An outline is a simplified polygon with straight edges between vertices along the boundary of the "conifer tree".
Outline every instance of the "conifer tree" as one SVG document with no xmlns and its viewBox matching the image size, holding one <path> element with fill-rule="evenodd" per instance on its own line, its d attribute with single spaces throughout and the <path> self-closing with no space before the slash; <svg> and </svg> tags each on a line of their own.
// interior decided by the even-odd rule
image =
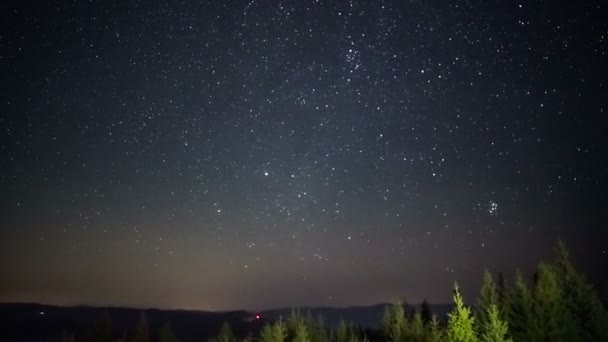
<svg viewBox="0 0 608 342">
<path fill-rule="evenodd" d="M 508 325 L 505 321 L 501 319 L 499 310 L 496 304 L 491 304 L 487 309 L 486 315 L 486 319 L 484 322 L 482 327 L 481 342 L 512 342 L 512 339 L 508 337 Z"/>
<path fill-rule="evenodd" d="M 408 327 L 408 340 L 414 342 L 422 342 L 424 339 L 424 335 L 425 331 L 421 313 L 417 312 L 412 316 L 411 321 Z"/>
<path fill-rule="evenodd" d="M 534 299 L 520 271 L 517 269 L 513 286 L 509 291 L 505 300 L 505 316 L 509 326 L 510 334 L 515 341 L 540 341 L 542 337 L 542 332 L 537 318 L 534 313 Z"/>
<path fill-rule="evenodd" d="M 336 330 L 336 342 L 350 342 L 348 334 L 349 336 L 348 328 L 345 321 L 341 319 Z"/>
<path fill-rule="evenodd" d="M 236 342 L 236 338 L 228 322 L 224 322 L 220 329 L 219 333 L 216 339 L 217 342 Z"/>
<path fill-rule="evenodd" d="M 261 331 L 258 340 L 260 342 L 272 342 L 274 341 L 273 330 L 272 324 L 266 324 Z"/>
<path fill-rule="evenodd" d="M 534 300 L 534 312 L 540 324 L 543 340 L 555 342 L 572 342 L 578 340 L 576 333 L 576 326 L 573 319 L 567 309 L 563 296 L 562 290 L 556 275 L 552 267 L 542 262 L 538 267 L 535 277 Z"/>
<path fill-rule="evenodd" d="M 324 322 L 323 318 L 319 313 L 319 315 L 315 321 L 311 322 L 310 327 L 310 335 L 311 342 L 327 342 L 328 340 L 327 332 L 326 331 Z"/>
<path fill-rule="evenodd" d="M 563 291 L 563 295 L 565 299 L 565 304 L 575 322 L 577 334 L 582 341 L 608 341 L 608 313 L 592 285 L 588 283 L 583 274 L 577 271 L 570 260 L 569 253 L 565 245 L 562 241 L 558 241 L 555 250 L 555 271 Z"/>
<path fill-rule="evenodd" d="M 472 316 L 470 308 L 465 306 L 457 284 L 454 284 L 454 293 L 453 298 L 455 306 L 453 310 L 448 315 L 447 337 L 450 342 L 473 342 L 477 341 L 475 329 L 474 317 Z"/>
<path fill-rule="evenodd" d="M 480 292 L 480 296 L 477 301 L 477 304 L 475 312 L 478 325 L 482 328 L 488 320 L 487 314 L 489 309 L 492 305 L 498 305 L 498 293 L 497 288 L 490 273 L 485 269 L 483 276 L 482 286 Z"/>
<path fill-rule="evenodd" d="M 407 320 L 403 306 L 400 304 L 391 304 L 386 307 L 382 322 L 381 328 L 382 332 L 386 339 L 390 342 L 400 342 L 404 340 L 406 336 L 407 328 Z"/>
<path fill-rule="evenodd" d="M 280 317 L 273 325 L 272 330 L 273 342 L 284 342 L 286 339 L 287 335 L 287 331 L 285 325 Z"/>
<path fill-rule="evenodd" d="M 438 319 L 436 315 L 432 315 L 430 320 L 426 327 L 425 337 L 424 342 L 440 342 L 444 341 L 444 336 L 442 328 Z"/>
<path fill-rule="evenodd" d="M 303 320 L 299 320 L 301 321 L 298 321 L 296 326 L 295 328 L 295 332 L 294 336 L 292 340 L 294 342 L 310 342 L 308 330 Z"/>
</svg>

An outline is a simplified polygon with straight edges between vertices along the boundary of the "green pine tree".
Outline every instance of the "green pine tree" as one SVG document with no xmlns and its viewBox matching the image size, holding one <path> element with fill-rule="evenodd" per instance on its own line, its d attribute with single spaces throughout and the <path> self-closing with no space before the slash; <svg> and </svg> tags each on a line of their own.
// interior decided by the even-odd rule
<svg viewBox="0 0 608 342">
<path fill-rule="evenodd" d="M 285 324 L 280 317 L 273 325 L 272 330 L 273 342 L 283 342 L 286 340 L 287 336 L 287 330 Z"/>
<path fill-rule="evenodd" d="M 400 342 L 404 341 L 406 336 L 407 330 L 407 320 L 403 306 L 400 304 L 391 304 L 386 307 L 384 315 L 382 321 L 381 325 L 381 329 L 382 333 L 389 342 Z"/>
<path fill-rule="evenodd" d="M 335 340 L 337 342 L 350 342 L 349 339 L 349 335 L 348 328 L 346 322 L 342 319 L 341 319 L 336 329 Z"/>
<path fill-rule="evenodd" d="M 216 341 L 219 342 L 236 342 L 237 340 L 228 322 L 224 322 L 221 327 L 217 337 L 216 336 Z"/>
<path fill-rule="evenodd" d="M 260 342 L 272 342 L 274 341 L 273 330 L 272 324 L 266 324 L 261 331 L 258 340 Z"/>
<path fill-rule="evenodd" d="M 455 306 L 453 310 L 448 315 L 447 337 L 450 342 L 473 342 L 477 341 L 477 337 L 475 329 L 475 323 L 470 308 L 465 306 L 457 284 L 454 284 L 454 293 L 453 298 Z"/>
<path fill-rule="evenodd" d="M 484 322 L 482 327 L 481 342 L 512 342 L 512 339 L 508 337 L 508 325 L 505 321 L 500 318 L 500 313 L 496 304 L 491 304 L 486 310 L 486 319 Z"/>
<path fill-rule="evenodd" d="M 530 290 L 520 271 L 517 269 L 513 286 L 507 293 L 505 300 L 505 317 L 509 325 L 510 334 L 515 341 L 541 341 L 542 337 L 542 331 L 539 323 L 534 311 L 534 299 Z"/>
<path fill-rule="evenodd" d="M 576 325 L 573 318 L 567 308 L 563 296 L 563 292 L 553 267 L 542 262 L 538 267 L 535 277 L 534 300 L 534 312 L 540 324 L 542 333 L 542 340 L 554 342 L 568 342 L 577 341 Z"/>
<path fill-rule="evenodd" d="M 327 332 L 325 328 L 325 324 L 322 316 L 319 313 L 319 315 L 315 321 L 311 321 L 309 325 L 310 327 L 310 335 L 311 342 L 327 342 L 329 338 L 327 335 Z"/>
<path fill-rule="evenodd" d="M 420 312 L 416 312 L 412 317 L 411 321 L 408 327 L 408 340 L 414 342 L 423 342 L 425 333 L 424 323 L 422 319 L 422 316 Z"/>
<path fill-rule="evenodd" d="M 305 321 L 300 321 L 296 327 L 295 328 L 295 335 L 292 340 L 294 342 L 310 342 L 310 340 L 308 330 L 304 322 Z"/>
<path fill-rule="evenodd" d="M 570 259 L 568 250 L 562 241 L 558 241 L 555 251 L 555 271 L 562 289 L 566 307 L 575 322 L 578 337 L 582 341 L 608 341 L 608 313 L 602 302 L 591 284 L 587 282 L 584 275 L 576 270 Z"/>
<path fill-rule="evenodd" d="M 487 323 L 488 319 L 487 315 L 489 308 L 493 305 L 498 305 L 499 297 L 497 288 L 490 273 L 485 269 L 483 276 L 482 286 L 480 292 L 480 296 L 477 301 L 477 307 L 476 305 L 475 316 L 478 324 L 481 328 Z"/>
<path fill-rule="evenodd" d="M 444 333 L 437 316 L 432 314 L 430 321 L 426 326 L 425 337 L 424 342 L 440 342 L 444 341 Z"/>
</svg>

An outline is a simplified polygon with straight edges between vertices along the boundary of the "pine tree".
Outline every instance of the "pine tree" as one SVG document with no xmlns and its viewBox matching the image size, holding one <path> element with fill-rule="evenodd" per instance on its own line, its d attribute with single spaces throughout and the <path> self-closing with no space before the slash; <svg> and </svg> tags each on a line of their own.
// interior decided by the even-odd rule
<svg viewBox="0 0 608 342">
<path fill-rule="evenodd" d="M 400 304 L 391 304 L 386 307 L 381 326 L 382 333 L 389 342 L 401 342 L 405 340 L 407 329 L 407 320 L 403 306 Z"/>
<path fill-rule="evenodd" d="M 299 321 L 296 326 L 295 329 L 295 334 L 292 340 L 294 342 L 310 342 L 308 330 L 304 322 L 305 321 Z"/>
<path fill-rule="evenodd" d="M 258 340 L 260 342 L 273 342 L 273 329 L 272 324 L 266 324 L 261 331 Z"/>
<path fill-rule="evenodd" d="M 345 321 L 341 319 L 336 330 L 336 342 L 350 342 L 348 334 L 349 336 L 348 328 Z"/>
<path fill-rule="evenodd" d="M 216 339 L 217 342 L 236 342 L 237 340 L 228 322 L 224 322 L 220 329 L 220 330 Z"/>
<path fill-rule="evenodd" d="M 436 315 L 432 315 L 430 320 L 426 327 L 425 337 L 424 342 L 441 342 L 444 340 L 444 336 L 442 328 L 438 319 Z"/>
<path fill-rule="evenodd" d="M 496 304 L 491 304 L 487 309 L 486 315 L 486 319 L 484 322 L 482 327 L 481 342 L 512 342 L 512 339 L 508 338 L 508 325 L 505 321 L 501 319 L 499 310 Z"/>
<path fill-rule="evenodd" d="M 132 342 L 149 342 L 150 340 L 149 326 L 148 323 L 146 316 L 144 312 L 142 312 L 136 325 L 133 337 L 132 338 Z"/>
<path fill-rule="evenodd" d="M 311 342 L 327 342 L 328 338 L 323 317 L 319 314 L 316 321 L 315 321 L 310 324 L 311 328 L 310 330 L 311 336 L 310 335 Z"/>
<path fill-rule="evenodd" d="M 159 332 L 159 342 L 176 342 L 177 340 L 176 336 L 174 334 L 170 324 L 169 323 L 165 323 L 161 328 Z"/>
<path fill-rule="evenodd" d="M 272 330 L 273 342 L 284 342 L 286 339 L 287 335 L 287 331 L 285 325 L 280 317 L 273 325 Z"/>
<path fill-rule="evenodd" d="M 515 341 L 540 341 L 542 337 L 542 331 L 538 319 L 534 313 L 534 299 L 520 271 L 516 270 L 514 285 L 507 294 L 505 301 L 505 317 L 509 325 L 510 334 Z"/>
<path fill-rule="evenodd" d="M 535 277 L 534 300 L 534 312 L 540 323 L 542 332 L 543 340 L 554 342 L 570 342 L 578 340 L 576 333 L 576 325 L 565 304 L 562 290 L 556 275 L 552 267 L 542 262 L 538 267 Z"/>
<path fill-rule="evenodd" d="M 482 327 L 485 325 L 488 320 L 487 313 L 491 305 L 498 305 L 498 293 L 496 285 L 493 280 L 491 274 L 485 269 L 483 276 L 482 286 L 480 292 L 480 296 L 477 301 L 477 306 L 475 312 L 478 325 Z"/>
<path fill-rule="evenodd" d="M 473 342 L 477 341 L 474 318 L 471 313 L 471 309 L 465 306 L 457 284 L 454 284 L 454 293 L 453 297 L 455 308 L 448 315 L 447 337 L 450 342 Z"/>
<path fill-rule="evenodd" d="M 555 265 L 555 271 L 563 291 L 566 306 L 569 311 L 571 316 L 575 321 L 577 333 L 581 341 L 608 341 L 608 314 L 600 299 L 592 285 L 587 282 L 583 274 L 578 272 L 570 260 L 569 253 L 565 245 L 562 241 L 558 241 L 555 251 L 556 258 Z"/>
<path fill-rule="evenodd" d="M 408 340 L 414 342 L 423 342 L 424 338 L 425 331 L 421 313 L 417 312 L 412 316 L 412 319 L 409 325 L 408 334 Z"/>
</svg>

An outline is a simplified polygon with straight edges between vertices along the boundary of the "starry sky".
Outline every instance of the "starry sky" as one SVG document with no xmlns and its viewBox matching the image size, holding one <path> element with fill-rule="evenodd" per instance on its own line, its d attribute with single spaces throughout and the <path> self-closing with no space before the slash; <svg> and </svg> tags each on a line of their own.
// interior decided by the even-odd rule
<svg viewBox="0 0 608 342">
<path fill-rule="evenodd" d="M 608 16 L 602 1 L 571 2 L 541 1 L 258 1 L 61 1 L 37 5 L 6 3 L 1 4 L 0 74 L 3 79 L 0 117 L 0 301 L 220 310 L 240 308 L 259 309 L 296 305 L 348 306 L 400 300 L 448 302 L 452 283 L 458 280 L 466 295 L 476 294 L 483 269 L 511 274 L 518 267 L 529 274 L 537 262 L 548 257 L 557 238 L 565 240 L 579 264 L 602 290 L 608 284 L 600 272 L 608 262 L 607 204 Z"/>
</svg>

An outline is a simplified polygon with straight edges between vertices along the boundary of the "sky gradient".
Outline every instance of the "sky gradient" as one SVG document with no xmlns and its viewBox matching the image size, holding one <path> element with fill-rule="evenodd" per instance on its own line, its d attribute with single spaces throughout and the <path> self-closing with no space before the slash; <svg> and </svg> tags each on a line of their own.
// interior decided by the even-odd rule
<svg viewBox="0 0 608 342">
<path fill-rule="evenodd" d="M 509 275 L 518 267 L 528 274 L 539 260 L 547 258 L 556 239 L 561 238 L 571 247 L 575 261 L 605 290 L 608 238 L 606 230 L 608 99 L 607 93 L 608 11 L 600 0 L 582 3 L 489 1 L 260 1 L 174 2 L 170 5 L 137 1 L 111 2 L 63 1 L 33 8 L 2 3 L 2 35 L 0 39 L 0 71 L 3 81 L 0 115 L 0 301 L 223 310 L 236 308 L 257 309 L 297 305 L 355 306 L 396 300 L 448 302 L 452 283 L 458 281 L 469 299 L 477 290 L 483 268 Z"/>
</svg>

